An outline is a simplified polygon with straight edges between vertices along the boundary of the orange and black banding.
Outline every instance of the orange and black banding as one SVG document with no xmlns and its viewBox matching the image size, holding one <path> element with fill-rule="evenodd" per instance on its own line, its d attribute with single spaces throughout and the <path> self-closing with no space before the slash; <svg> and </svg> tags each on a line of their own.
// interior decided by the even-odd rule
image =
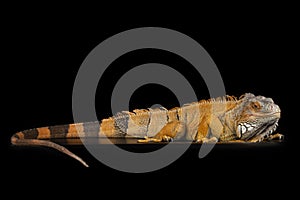
<svg viewBox="0 0 300 200">
<path fill-rule="evenodd" d="M 18 139 L 37 139 L 39 135 L 39 132 L 37 128 L 35 128 L 31 129 L 25 130 L 21 132 L 14 134 L 16 135 Z"/>
<path fill-rule="evenodd" d="M 24 139 L 24 133 L 22 132 L 18 132 L 14 134 L 11 139 L 13 144 L 14 142 L 15 144 L 16 140 L 20 140 Z"/>
<path fill-rule="evenodd" d="M 14 136 L 18 139 L 43 139 L 60 138 L 65 138 L 66 135 L 67 134 L 62 132 L 62 129 L 66 127 L 61 128 L 55 127 L 40 127 L 42 128 L 37 128 L 25 130 L 17 133 Z"/>
<path fill-rule="evenodd" d="M 35 128 L 22 131 L 14 134 L 14 139 L 39 139 L 43 140 L 52 139 L 64 139 L 69 138 L 92 137 L 98 137 L 105 136 L 109 137 L 120 136 L 124 136 L 124 133 L 118 133 L 122 131 L 120 131 L 116 128 L 114 120 L 110 119 L 102 120 L 104 123 L 94 122 L 80 123 L 72 124 L 60 125 L 45 127 Z"/>
<path fill-rule="evenodd" d="M 55 126 L 43 127 L 25 130 L 17 133 L 16 132 L 15 137 L 18 139 L 42 139 L 67 138 L 77 138 L 79 137 L 77 129 L 76 129 L 74 124 L 71 124 L 67 125 L 59 125 Z"/>
<path fill-rule="evenodd" d="M 14 134 L 11 138 L 11 143 L 15 145 L 27 146 L 31 145 L 32 146 L 44 146 L 56 149 L 57 150 L 68 155 L 68 156 L 72 157 L 80 162 L 85 166 L 88 167 L 88 165 L 79 157 L 64 147 L 51 141 L 49 141 L 49 139 L 54 138 L 61 138 L 63 139 L 78 136 L 77 132 L 78 133 L 77 129 L 74 129 L 74 125 L 70 124 L 71 125 L 63 125 L 44 127 L 25 130 Z M 82 127 L 82 124 L 78 124 L 79 127 Z M 72 133 L 69 132 L 71 131 Z"/>
</svg>

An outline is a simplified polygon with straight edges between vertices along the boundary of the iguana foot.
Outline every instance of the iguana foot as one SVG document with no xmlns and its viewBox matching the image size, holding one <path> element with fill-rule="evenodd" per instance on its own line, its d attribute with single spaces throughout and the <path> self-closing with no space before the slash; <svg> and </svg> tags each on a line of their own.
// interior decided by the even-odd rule
<svg viewBox="0 0 300 200">
<path fill-rule="evenodd" d="M 217 143 L 218 141 L 219 140 L 215 137 L 210 137 L 212 138 L 206 138 L 198 139 L 194 142 L 199 143 Z"/>
<path fill-rule="evenodd" d="M 266 139 L 269 140 L 283 140 L 284 139 L 284 135 L 283 135 L 279 133 L 276 134 L 272 135 L 271 135 Z"/>
<path fill-rule="evenodd" d="M 185 124 L 179 121 L 173 121 L 168 123 L 154 136 L 152 137 L 144 137 L 146 138 L 142 140 L 138 140 L 139 143 L 158 142 L 170 142 L 174 140 L 174 139 L 178 139 L 182 138 L 185 133 Z"/>
<path fill-rule="evenodd" d="M 243 140 L 229 140 L 231 141 L 226 141 L 220 143 L 245 143 L 245 141 Z"/>
<path fill-rule="evenodd" d="M 167 142 L 172 142 L 173 140 L 173 138 L 169 136 L 165 135 L 162 137 L 162 141 Z"/>
<path fill-rule="evenodd" d="M 252 143 L 257 143 L 262 141 L 265 139 L 262 137 L 257 137 L 252 139 L 247 141 L 247 142 Z"/>
<path fill-rule="evenodd" d="M 143 139 L 141 139 L 136 142 L 141 143 L 146 143 L 153 142 L 157 142 L 157 143 L 162 141 L 162 139 L 159 139 L 146 137 Z"/>
<path fill-rule="evenodd" d="M 156 143 L 161 142 L 172 142 L 173 140 L 173 138 L 169 136 L 165 135 L 160 138 L 161 139 L 153 138 L 146 137 L 143 139 L 141 139 L 136 142 L 140 143 L 143 143 L 156 142 Z"/>
</svg>

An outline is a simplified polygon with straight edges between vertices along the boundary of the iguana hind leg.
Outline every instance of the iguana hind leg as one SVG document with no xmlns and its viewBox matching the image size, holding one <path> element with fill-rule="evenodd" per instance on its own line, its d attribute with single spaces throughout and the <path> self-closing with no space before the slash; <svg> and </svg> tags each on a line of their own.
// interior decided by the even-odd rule
<svg viewBox="0 0 300 200">
<path fill-rule="evenodd" d="M 182 122 L 178 121 L 174 121 L 167 123 L 155 136 L 151 137 L 146 137 L 143 139 L 137 141 L 140 143 L 159 142 L 169 142 L 175 140 L 173 139 L 178 139 L 182 138 L 185 133 L 185 126 Z"/>
</svg>

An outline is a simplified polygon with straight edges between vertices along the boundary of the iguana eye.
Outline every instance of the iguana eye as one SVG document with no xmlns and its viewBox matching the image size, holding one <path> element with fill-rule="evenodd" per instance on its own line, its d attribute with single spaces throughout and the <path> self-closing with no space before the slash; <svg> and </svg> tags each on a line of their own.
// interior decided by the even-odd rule
<svg viewBox="0 0 300 200">
<path fill-rule="evenodd" d="M 260 103 L 258 102 L 252 102 L 252 107 L 255 109 L 260 109 L 261 107 Z"/>
</svg>

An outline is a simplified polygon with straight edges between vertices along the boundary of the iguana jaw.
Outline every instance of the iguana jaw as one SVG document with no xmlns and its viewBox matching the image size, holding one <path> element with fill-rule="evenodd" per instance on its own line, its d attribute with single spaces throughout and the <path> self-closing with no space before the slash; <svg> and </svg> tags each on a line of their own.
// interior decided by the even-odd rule
<svg viewBox="0 0 300 200">
<path fill-rule="evenodd" d="M 236 132 L 240 139 L 245 140 L 245 141 L 250 140 L 255 137 L 259 136 L 262 138 L 266 137 L 273 133 L 277 128 L 279 119 L 280 117 L 280 113 L 275 113 L 271 115 L 260 119 L 258 117 L 257 119 L 253 121 L 241 122 L 237 125 L 237 129 Z"/>
</svg>

